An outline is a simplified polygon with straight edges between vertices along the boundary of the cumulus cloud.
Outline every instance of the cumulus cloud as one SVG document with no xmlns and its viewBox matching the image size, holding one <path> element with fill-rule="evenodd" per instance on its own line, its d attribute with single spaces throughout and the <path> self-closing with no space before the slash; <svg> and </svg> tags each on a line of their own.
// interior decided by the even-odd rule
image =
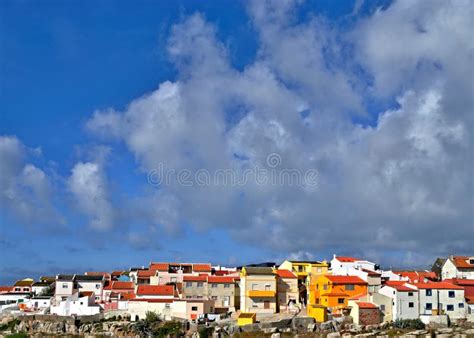
<svg viewBox="0 0 474 338">
<path fill-rule="evenodd" d="M 19 139 L 14 136 L 0 136 L 0 206 L 4 212 L 27 224 L 43 224 L 47 222 L 63 223 L 63 221 L 53 204 L 53 192 L 52 179 L 40 168 L 29 162 L 33 154 L 38 154 L 37 150 L 27 148 Z"/>
<path fill-rule="evenodd" d="M 472 79 L 466 79 L 466 73 L 472 72 L 472 41 L 466 33 L 472 24 L 472 3 L 463 3 L 464 10 L 448 2 L 419 3 L 397 2 L 358 22 L 351 32 L 338 32 L 321 17 L 314 16 L 302 24 L 294 19 L 295 3 L 255 1 L 249 7 L 249 15 L 259 35 L 260 47 L 255 61 L 240 72 L 231 66 L 226 49 L 216 37 L 216 29 L 197 13 L 173 27 L 168 50 L 181 75 L 175 82 L 166 81 L 155 91 L 133 101 L 124 111 L 108 110 L 95 112 L 86 125 L 94 135 L 111 137 L 123 141 L 134 156 L 140 169 L 147 173 L 161 165 L 173 170 L 230 169 L 240 178 L 248 167 L 265 167 L 268 154 L 277 152 L 281 157 L 280 169 L 318 170 L 318 189 L 310 191 L 298 186 L 260 185 L 253 182 L 237 187 L 214 185 L 187 187 L 179 184 L 161 185 L 158 189 L 163 206 L 158 222 L 172 229 L 185 222 L 200 228 L 225 227 L 236 239 L 306 257 L 315 251 L 363 254 L 361 243 L 371 243 L 373 257 L 389 260 L 391 255 L 424 250 L 427 255 L 469 251 L 473 244 L 467 233 L 473 234 L 472 125 Z M 365 113 L 364 100 L 373 96 L 398 103 L 391 109 L 377 112 L 375 126 L 363 126 L 352 122 L 353 113 Z M 360 78 L 353 68 L 363 69 L 374 81 L 367 92 L 366 78 Z M 98 201 L 107 200 L 103 192 L 85 190 L 85 195 L 100 196 Z M 98 221 L 103 218 L 97 211 L 89 211 Z M 353 54 L 347 56 L 345 46 L 349 43 Z M 91 206 L 85 210 L 97 210 Z"/>
<path fill-rule="evenodd" d="M 90 227 L 93 229 L 103 231 L 113 228 L 115 213 L 114 208 L 111 203 L 107 184 L 107 180 L 101 166 L 99 164 L 91 162 L 79 162 L 73 167 L 71 175 L 68 180 L 68 185 L 77 202 L 78 209 L 91 218 Z"/>
</svg>

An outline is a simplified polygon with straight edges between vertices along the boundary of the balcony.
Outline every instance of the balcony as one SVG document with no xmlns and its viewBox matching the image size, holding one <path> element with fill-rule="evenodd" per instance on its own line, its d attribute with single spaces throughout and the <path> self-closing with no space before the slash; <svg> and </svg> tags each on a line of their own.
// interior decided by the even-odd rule
<svg viewBox="0 0 474 338">
<path fill-rule="evenodd" d="M 275 297 L 275 291 L 259 290 L 251 290 L 247 292 L 247 296 L 250 297 Z"/>
</svg>

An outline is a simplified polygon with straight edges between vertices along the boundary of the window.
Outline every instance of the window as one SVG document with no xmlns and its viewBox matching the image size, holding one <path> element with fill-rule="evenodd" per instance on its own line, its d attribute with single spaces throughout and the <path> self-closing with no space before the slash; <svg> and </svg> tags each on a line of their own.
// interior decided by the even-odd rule
<svg viewBox="0 0 474 338">
<path fill-rule="evenodd" d="M 271 289 L 271 285 L 270 284 L 266 284 L 265 287 L 265 291 L 270 291 Z"/>
<path fill-rule="evenodd" d="M 230 284 L 224 284 L 224 288 L 230 288 Z"/>
<path fill-rule="evenodd" d="M 219 298 L 216 296 L 211 296 L 212 301 L 213 300 L 217 300 Z"/>
<path fill-rule="evenodd" d="M 83 305 L 83 302 L 80 302 L 80 305 Z"/>
<path fill-rule="evenodd" d="M 99 296 L 95 296 L 95 300 L 97 301 L 101 298 Z"/>
<path fill-rule="evenodd" d="M 30 290 L 27 288 L 23 288 L 23 291 L 27 291 L 26 292 Z"/>
<path fill-rule="evenodd" d="M 211 288 L 217 288 L 218 287 L 217 283 L 212 283 L 211 286 Z"/>
<path fill-rule="evenodd" d="M 65 289 L 63 288 L 68 288 L 68 284 L 66 283 L 62 283 L 62 288 Z"/>
<path fill-rule="evenodd" d="M 425 307 L 427 311 L 428 310 L 432 310 L 432 303 L 426 303 Z"/>
<path fill-rule="evenodd" d="M 408 292 L 408 296 L 411 297 L 413 296 L 413 292 Z"/>
<path fill-rule="evenodd" d="M 326 284 L 323 285 L 323 290 L 327 290 L 328 289 L 328 285 Z"/>
<path fill-rule="evenodd" d="M 318 304 L 320 303 L 320 299 L 318 298 L 317 297 L 315 301 L 317 305 Z"/>
<path fill-rule="evenodd" d="M 202 288 L 203 286 L 203 282 L 198 282 L 197 285 L 198 288 Z"/>
<path fill-rule="evenodd" d="M 454 305 L 447 305 L 447 311 L 454 311 Z"/>
<path fill-rule="evenodd" d="M 354 290 L 354 285 L 352 284 L 349 284 L 345 285 L 345 290 Z"/>
<path fill-rule="evenodd" d="M 413 302 L 409 302 L 408 304 L 409 308 L 413 308 L 414 307 L 414 303 Z"/>
<path fill-rule="evenodd" d="M 96 289 L 100 289 L 100 284 L 96 284 L 95 287 Z"/>
<path fill-rule="evenodd" d="M 448 291 L 448 297 L 450 298 L 454 298 L 455 296 L 455 292 L 453 291 Z"/>
<path fill-rule="evenodd" d="M 21 288 L 17 287 L 16 286 L 15 291 L 21 291 Z"/>
<path fill-rule="evenodd" d="M 425 295 L 428 296 L 432 296 L 432 290 L 430 289 L 426 289 L 425 291 Z"/>
<path fill-rule="evenodd" d="M 469 259 L 469 264 L 474 265 L 474 258 L 470 258 L 472 259 Z"/>
<path fill-rule="evenodd" d="M 338 304 L 344 304 L 344 300 L 346 299 L 342 298 L 338 298 Z"/>
<path fill-rule="evenodd" d="M 193 284 L 192 282 L 186 282 L 186 288 L 191 288 Z"/>
<path fill-rule="evenodd" d="M 458 306 L 460 308 L 464 308 L 464 303 L 459 303 Z"/>
<path fill-rule="evenodd" d="M 383 304 L 380 305 L 380 310 L 383 312 L 385 312 L 385 305 Z"/>
</svg>

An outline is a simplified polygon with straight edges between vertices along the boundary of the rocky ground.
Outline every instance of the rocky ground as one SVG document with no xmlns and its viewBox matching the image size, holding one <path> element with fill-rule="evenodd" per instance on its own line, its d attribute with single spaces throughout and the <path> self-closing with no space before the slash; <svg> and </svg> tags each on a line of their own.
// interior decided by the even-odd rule
<svg viewBox="0 0 474 338">
<path fill-rule="evenodd" d="M 427 327 L 415 329 L 407 327 L 403 328 L 396 327 L 393 323 L 386 323 L 381 325 L 361 326 L 352 323 L 352 317 L 345 317 L 323 323 L 317 323 L 310 317 L 297 316 L 292 318 L 274 318 L 254 324 L 238 327 L 234 321 L 228 321 L 220 323 L 213 323 L 208 326 L 199 326 L 187 323 L 177 322 L 145 321 L 131 322 L 127 320 L 111 320 L 77 325 L 72 321 L 46 321 L 21 319 L 11 317 L 3 318 L 0 322 L 0 337 L 6 337 L 15 333 L 14 337 L 31 336 L 70 336 L 93 337 L 143 337 L 147 336 L 170 337 L 226 337 L 230 336 L 237 337 L 268 337 L 272 338 L 293 337 L 379 337 L 399 336 L 410 337 L 474 337 L 474 327 L 472 323 L 464 322 L 456 323 L 449 327 L 443 327 L 433 328 Z"/>
</svg>

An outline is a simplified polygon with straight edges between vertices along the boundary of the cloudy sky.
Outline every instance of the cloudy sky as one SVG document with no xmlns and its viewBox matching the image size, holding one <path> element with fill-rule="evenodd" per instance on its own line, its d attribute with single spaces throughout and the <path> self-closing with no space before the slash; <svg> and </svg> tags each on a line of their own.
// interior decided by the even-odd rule
<svg viewBox="0 0 474 338">
<path fill-rule="evenodd" d="M 305 1 L 227 1 L 111 2 L 3 1 L 0 6 L 0 87 L 0 223 L 0 283 L 6 283 L 22 276 L 95 269 L 108 270 L 146 264 L 151 260 L 202 261 L 231 265 L 262 261 L 279 261 L 287 257 L 303 259 L 331 258 L 333 253 L 368 257 L 388 267 L 425 267 L 440 255 L 474 253 L 473 145 L 474 75 L 474 3 L 470 1 L 355 1 L 309 0 Z M 257 169 L 280 176 L 284 170 L 304 176 L 300 185 L 289 182 L 263 183 L 246 172 Z M 203 172 L 211 175 L 223 169 L 238 180 L 247 177 L 243 185 L 196 181 Z M 162 179 L 168 173 L 189 173 L 191 185 L 176 179 Z M 308 182 L 307 172 L 318 174 Z"/>
</svg>

